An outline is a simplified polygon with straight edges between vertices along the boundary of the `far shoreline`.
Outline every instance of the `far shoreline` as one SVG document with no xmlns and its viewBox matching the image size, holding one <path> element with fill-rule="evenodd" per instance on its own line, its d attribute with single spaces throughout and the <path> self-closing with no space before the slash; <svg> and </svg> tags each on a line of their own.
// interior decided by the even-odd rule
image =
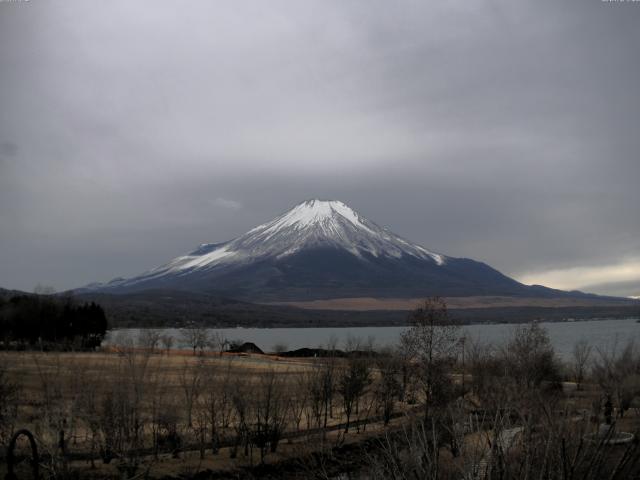
<svg viewBox="0 0 640 480">
<path fill-rule="evenodd" d="M 340 329 L 363 328 L 410 328 L 411 324 L 406 322 L 403 324 L 398 323 L 390 324 L 364 324 L 342 325 L 300 325 L 254 326 L 239 325 L 233 326 L 223 326 L 217 325 L 213 326 L 203 325 L 198 325 L 199 328 L 203 328 L 211 330 L 228 330 L 232 329 L 259 330 L 292 329 Z M 620 317 L 601 317 L 579 318 L 549 319 L 538 319 L 522 321 L 494 321 L 472 322 L 453 322 L 459 326 L 506 325 L 525 325 L 531 323 L 580 323 L 594 321 L 612 321 L 635 320 L 640 323 L 640 314 Z M 188 329 L 194 324 L 186 324 L 182 326 L 173 325 L 169 326 L 118 326 L 108 329 L 107 332 L 127 330 L 144 330 L 148 329 L 155 330 L 173 329 L 177 330 Z"/>
</svg>

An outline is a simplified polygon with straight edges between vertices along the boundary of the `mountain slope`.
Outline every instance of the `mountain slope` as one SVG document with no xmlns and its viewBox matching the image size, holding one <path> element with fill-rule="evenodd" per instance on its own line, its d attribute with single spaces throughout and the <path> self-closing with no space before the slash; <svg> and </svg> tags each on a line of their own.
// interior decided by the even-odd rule
<svg viewBox="0 0 640 480">
<path fill-rule="evenodd" d="M 416 297 L 430 295 L 454 296 L 495 295 L 548 297 L 585 294 L 563 292 L 540 287 L 525 286 L 481 262 L 442 255 L 411 243 L 369 220 L 339 201 L 309 200 L 298 205 L 273 220 L 252 229 L 245 234 L 225 243 L 203 244 L 191 253 L 178 257 L 162 266 L 130 279 L 117 279 L 105 284 L 93 284 L 85 290 L 120 293 L 159 288 L 211 292 L 255 301 L 304 300 L 344 297 Z"/>
</svg>

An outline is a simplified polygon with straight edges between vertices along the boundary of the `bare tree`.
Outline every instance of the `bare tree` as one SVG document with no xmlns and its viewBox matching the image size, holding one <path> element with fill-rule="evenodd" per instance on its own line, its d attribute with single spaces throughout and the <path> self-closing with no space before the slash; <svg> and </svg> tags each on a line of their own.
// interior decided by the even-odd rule
<svg viewBox="0 0 640 480">
<path fill-rule="evenodd" d="M 345 352 L 349 353 L 350 352 L 356 352 L 362 349 L 362 340 L 358 337 L 349 334 L 346 339 L 344 343 Z"/>
<path fill-rule="evenodd" d="M 141 465 L 145 436 L 144 434 L 148 427 L 149 417 L 145 408 L 148 400 L 149 352 L 141 352 L 131 349 L 120 354 L 112 376 L 103 379 L 105 383 L 104 392 L 99 401 L 98 412 L 102 459 L 105 463 L 109 463 L 112 459 L 117 458 L 119 462 L 118 468 L 129 477 L 136 475 Z"/>
<path fill-rule="evenodd" d="M 203 393 L 201 397 L 202 404 L 201 409 L 205 416 L 205 429 L 209 431 L 210 444 L 212 453 L 217 454 L 219 449 L 220 437 L 220 414 L 221 394 L 219 380 L 217 372 L 217 364 L 211 362 L 206 368 L 204 375 Z"/>
<path fill-rule="evenodd" d="M 559 368 L 551 342 L 547 331 L 537 323 L 532 323 L 516 329 L 506 347 L 507 367 L 511 377 L 517 381 L 520 387 L 529 389 L 540 386 L 543 380 L 554 382 L 559 381 Z"/>
<path fill-rule="evenodd" d="M 205 427 L 209 434 L 209 441 L 212 453 L 214 454 L 218 453 L 222 433 L 229 425 L 230 410 L 232 406 L 231 399 L 231 364 L 233 357 L 230 357 L 225 367 L 213 361 L 207 364 L 203 377 L 203 383 L 201 399 L 202 408 L 204 415 Z"/>
<path fill-rule="evenodd" d="M 370 372 L 368 359 L 354 357 L 350 357 L 347 362 L 346 366 L 341 368 L 339 374 L 337 384 L 337 389 L 342 398 L 344 411 L 346 417 L 345 428 L 345 433 L 348 433 L 350 424 L 351 416 L 354 410 L 358 411 L 360 399 L 370 382 Z"/>
<path fill-rule="evenodd" d="M 167 427 L 166 417 L 166 413 L 172 410 L 170 402 L 170 395 L 168 387 L 168 381 L 165 368 L 159 368 L 148 377 L 149 409 L 149 417 L 154 459 L 158 459 L 160 443 L 165 440 L 169 435 L 169 431 L 163 432 L 163 427 Z M 165 433 L 165 437 L 161 439 L 162 433 Z"/>
<path fill-rule="evenodd" d="M 497 349 L 490 345 L 479 342 L 467 341 L 467 356 L 466 363 L 471 375 L 471 387 L 473 394 L 473 398 L 497 411 L 504 407 L 508 403 L 514 388 L 507 375 L 508 371 L 506 356 L 503 351 Z"/>
<path fill-rule="evenodd" d="M 216 426 L 216 416 L 210 418 L 212 413 L 217 413 L 215 409 L 209 410 L 212 405 L 209 401 L 207 393 L 211 394 L 211 391 L 206 392 L 203 380 L 202 392 L 195 398 L 193 409 L 193 419 L 192 428 L 198 443 L 200 458 L 202 461 L 205 457 L 207 442 L 207 435 L 210 430 L 211 426 Z M 206 378 L 207 372 L 202 375 Z"/>
<path fill-rule="evenodd" d="M 572 361 L 571 366 L 574 379 L 576 383 L 576 388 L 580 390 L 585 376 L 587 367 L 592 351 L 592 347 L 586 339 L 582 339 L 575 343 L 572 352 Z"/>
<path fill-rule="evenodd" d="M 246 390 L 246 386 L 237 377 L 231 389 L 231 397 L 235 418 L 233 424 L 235 431 L 234 442 L 230 450 L 230 458 L 236 458 L 239 446 L 243 446 L 245 456 L 249 455 L 251 446 L 250 437 L 249 414 L 249 397 Z"/>
<path fill-rule="evenodd" d="M 173 336 L 169 335 L 164 335 L 160 337 L 160 341 L 167 354 L 168 354 L 171 349 L 172 348 L 174 343 L 174 339 Z"/>
<path fill-rule="evenodd" d="M 161 336 L 160 331 L 153 329 L 144 329 L 139 333 L 138 340 L 138 344 L 142 347 L 148 349 L 152 353 L 154 353 L 160 342 Z"/>
<path fill-rule="evenodd" d="M 250 424 L 251 432 L 250 436 L 253 444 L 259 449 L 261 462 L 263 462 L 268 449 L 275 454 L 285 425 L 287 404 L 285 400 L 283 386 L 281 378 L 273 369 L 261 374 L 252 396 L 251 420 Z"/>
<path fill-rule="evenodd" d="M 218 352 L 221 357 L 226 348 L 229 343 L 227 339 L 219 332 L 215 331 L 209 336 L 208 341 L 209 344 L 213 350 Z"/>
<path fill-rule="evenodd" d="M 618 415 L 622 418 L 631 405 L 633 398 L 640 393 L 640 355 L 633 340 L 629 340 L 622 350 L 618 350 L 616 342 L 611 349 L 597 349 L 598 355 L 593 364 L 593 376 L 606 394 L 615 397 L 618 405 Z"/>
<path fill-rule="evenodd" d="M 305 412 L 309 412 L 309 388 L 307 384 L 308 379 L 308 375 L 301 374 L 295 382 L 290 382 L 288 386 L 288 396 L 290 400 L 289 405 L 290 418 L 295 426 L 295 432 L 300 432 L 301 423 Z"/>
<path fill-rule="evenodd" d="M 391 435 L 388 431 L 380 442 L 380 451 L 375 454 L 367 454 L 367 462 L 369 466 L 367 472 L 369 478 L 376 480 L 396 479 L 400 480 L 417 479 L 434 480 L 447 477 L 441 476 L 439 448 L 436 430 L 432 425 L 426 425 L 423 421 L 408 426 L 396 435 Z"/>
<path fill-rule="evenodd" d="M 195 365 L 185 360 L 179 376 L 179 382 L 183 397 L 187 420 L 187 425 L 190 429 L 193 424 L 193 411 L 201 393 L 203 380 L 204 364 L 202 360 L 198 360 Z"/>
<path fill-rule="evenodd" d="M 77 378 L 77 383 L 75 388 L 76 394 L 74 401 L 74 409 L 78 417 L 84 424 L 88 433 L 89 451 L 91 458 L 91 466 L 95 469 L 94 457 L 99 443 L 100 433 L 100 406 L 101 400 L 104 394 L 105 382 L 105 373 L 104 363 L 95 363 L 87 365 L 83 365 L 83 368 L 76 372 Z"/>
<path fill-rule="evenodd" d="M 228 357 L 221 377 L 220 392 L 221 396 L 220 401 L 220 414 L 221 426 L 223 430 L 228 429 L 232 423 L 233 407 L 233 403 L 232 399 L 234 391 L 233 378 L 234 380 L 234 372 L 232 367 L 233 361 L 233 357 Z"/>
<path fill-rule="evenodd" d="M 379 406 L 382 410 L 384 424 L 387 425 L 391 419 L 396 401 L 400 397 L 402 388 L 400 380 L 402 369 L 401 359 L 397 356 L 393 350 L 388 350 L 380 355 L 376 362 L 377 369 L 379 373 L 379 378 L 375 386 L 375 395 Z"/>
<path fill-rule="evenodd" d="M 335 369 L 336 371 L 335 357 L 330 357 L 323 365 L 320 370 L 320 374 L 319 378 L 320 382 L 320 390 L 323 409 L 323 428 L 326 429 L 328 422 L 328 418 L 332 417 L 334 392 L 335 392 Z"/>
<path fill-rule="evenodd" d="M 458 338 L 458 326 L 451 321 L 448 314 L 446 304 L 442 299 L 436 297 L 425 300 L 422 306 L 412 312 L 409 319 L 412 326 L 401 335 L 401 345 L 407 352 L 412 363 L 415 367 L 417 376 L 423 391 L 425 410 L 425 420 L 429 415 L 429 409 L 431 405 L 439 403 L 450 389 L 451 381 L 447 371 L 455 361 Z"/>
<path fill-rule="evenodd" d="M 311 429 L 312 425 L 319 429 L 322 424 L 322 415 L 325 396 L 323 376 L 323 372 L 321 368 L 314 368 L 305 373 L 305 379 L 303 383 L 307 389 L 306 397 L 308 397 L 309 407 L 306 411 L 307 415 L 307 428 Z"/>
<path fill-rule="evenodd" d="M 48 461 L 47 468 L 56 475 L 67 475 L 66 450 L 66 439 L 71 418 L 71 405 L 65 401 L 65 384 L 69 379 L 65 372 L 69 365 L 64 365 L 59 354 L 53 352 L 47 359 L 34 354 L 33 359 L 38 373 L 40 400 L 41 407 L 39 414 L 41 418 L 36 433 L 40 439 L 40 444 L 47 455 Z"/>
<path fill-rule="evenodd" d="M 193 349 L 193 354 L 196 355 L 197 350 L 203 351 L 209 344 L 209 337 L 208 332 L 206 328 L 202 326 L 192 326 L 182 330 L 181 334 L 183 341 Z"/>
</svg>

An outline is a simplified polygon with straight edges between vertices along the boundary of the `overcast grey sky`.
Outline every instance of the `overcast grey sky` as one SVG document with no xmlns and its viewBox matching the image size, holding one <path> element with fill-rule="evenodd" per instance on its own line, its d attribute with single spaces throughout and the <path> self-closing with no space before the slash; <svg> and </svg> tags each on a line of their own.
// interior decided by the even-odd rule
<svg viewBox="0 0 640 480">
<path fill-rule="evenodd" d="M 30 290 L 38 283 L 62 289 L 139 273 L 205 242 L 225 241 L 310 197 L 340 199 L 374 221 L 415 242 L 442 253 L 479 259 L 523 281 L 622 295 L 640 295 L 640 3 L 592 0 L 427 2 L 423 1 L 145 1 L 32 0 L 0 2 L 0 287 Z"/>
</svg>

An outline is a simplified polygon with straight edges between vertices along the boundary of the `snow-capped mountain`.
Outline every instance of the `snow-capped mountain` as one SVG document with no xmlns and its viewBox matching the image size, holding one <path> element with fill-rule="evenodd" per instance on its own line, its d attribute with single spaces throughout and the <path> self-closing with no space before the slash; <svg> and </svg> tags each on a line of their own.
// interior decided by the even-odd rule
<svg viewBox="0 0 640 480">
<path fill-rule="evenodd" d="M 194 251 L 148 273 L 148 276 L 159 276 L 171 273 L 183 273 L 214 268 L 218 266 L 233 264 L 245 264 L 269 258 L 274 259 L 283 259 L 307 248 L 322 247 L 331 247 L 344 250 L 359 258 L 366 256 L 400 258 L 407 255 L 441 264 L 445 262 L 445 257 L 408 242 L 363 217 L 342 202 L 335 201 L 309 200 L 300 204 L 269 222 L 256 227 L 245 234 L 229 242 L 220 244 L 204 244 Z M 128 282 L 138 281 L 133 279 Z"/>
<path fill-rule="evenodd" d="M 441 255 L 409 242 L 364 217 L 340 201 L 326 201 L 314 199 L 303 202 L 271 221 L 251 229 L 247 233 L 228 242 L 204 244 L 188 254 L 180 256 L 164 265 L 129 279 L 116 279 L 106 284 L 92 284 L 87 290 L 121 292 L 160 288 L 214 292 L 255 300 L 283 300 L 365 296 L 382 297 L 406 297 L 430 295 L 547 295 L 551 290 L 525 286 L 505 276 L 483 263 Z"/>
</svg>

